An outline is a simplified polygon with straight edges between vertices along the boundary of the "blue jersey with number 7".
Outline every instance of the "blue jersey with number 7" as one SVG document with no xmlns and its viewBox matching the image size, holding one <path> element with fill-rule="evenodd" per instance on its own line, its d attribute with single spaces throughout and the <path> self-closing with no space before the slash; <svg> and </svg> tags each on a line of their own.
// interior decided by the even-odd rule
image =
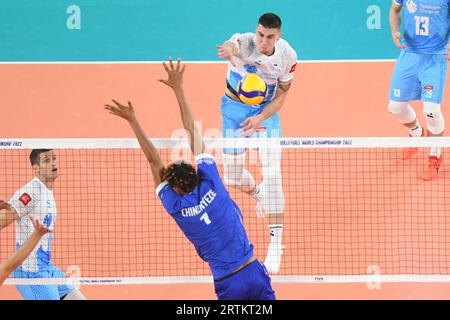
<svg viewBox="0 0 450 320">
<path fill-rule="evenodd" d="M 228 275 L 242 265 L 253 256 L 253 246 L 249 241 L 243 223 L 241 210 L 230 197 L 223 183 L 217 168 L 215 158 L 208 154 L 201 154 L 196 157 L 197 168 L 200 179 L 199 185 L 190 193 L 185 195 L 178 194 L 167 182 L 163 182 L 157 187 L 156 192 L 166 210 L 174 219 L 182 231 L 194 246 L 197 252 L 202 259 L 208 262 L 214 279 L 219 279 Z"/>
<path fill-rule="evenodd" d="M 407 51 L 416 53 L 435 54 L 445 54 L 447 51 L 447 46 L 449 38 L 449 24 L 450 22 L 449 7 L 450 0 L 393 0 L 398 4 L 403 6 L 403 12 L 402 17 L 404 25 L 404 43 L 407 47 Z"/>
</svg>

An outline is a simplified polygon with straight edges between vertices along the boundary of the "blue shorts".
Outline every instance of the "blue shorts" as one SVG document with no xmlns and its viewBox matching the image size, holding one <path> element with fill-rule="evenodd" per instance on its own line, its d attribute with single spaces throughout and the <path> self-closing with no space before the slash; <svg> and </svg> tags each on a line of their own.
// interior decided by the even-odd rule
<svg viewBox="0 0 450 320">
<path fill-rule="evenodd" d="M 214 284 L 216 294 L 219 300 L 275 300 L 275 293 L 272 288 L 270 277 L 264 265 L 256 259 L 256 260 L 251 263 L 238 272 L 227 278 L 221 281 L 215 281 Z"/>
<path fill-rule="evenodd" d="M 436 103 L 440 104 L 443 99 L 443 93 L 445 85 L 447 69 L 447 61 L 444 54 L 424 54 L 412 53 L 405 50 L 402 50 L 396 63 L 391 82 L 390 91 L 390 100 L 397 101 L 407 101 L 424 99 L 423 101 Z"/>
<path fill-rule="evenodd" d="M 25 300 L 59 300 L 68 294 L 75 289 L 75 286 L 69 285 L 16 285 L 17 289 Z M 12 275 L 14 278 L 67 278 L 63 271 L 56 267 L 52 264 L 50 264 L 47 270 L 38 272 L 24 272 L 20 267 L 15 270 Z"/>
<path fill-rule="evenodd" d="M 260 114 L 268 103 L 256 106 L 252 106 L 241 103 L 234 100 L 225 95 L 221 98 L 222 128 L 222 134 L 223 138 L 244 138 L 239 134 L 238 130 L 242 128 L 240 124 L 245 120 L 250 117 Z M 252 137 L 263 138 L 280 138 L 282 135 L 280 122 L 278 112 L 262 123 L 260 130 Z M 224 153 L 241 153 L 245 151 L 245 149 L 224 149 Z"/>
</svg>

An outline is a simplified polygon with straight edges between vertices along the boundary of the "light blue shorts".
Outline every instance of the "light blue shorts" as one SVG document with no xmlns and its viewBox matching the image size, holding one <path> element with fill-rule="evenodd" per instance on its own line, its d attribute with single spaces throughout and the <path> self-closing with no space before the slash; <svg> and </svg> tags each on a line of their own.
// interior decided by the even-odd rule
<svg viewBox="0 0 450 320">
<path fill-rule="evenodd" d="M 16 285 L 17 289 L 25 300 L 60 300 L 68 294 L 75 289 L 75 286 L 69 285 Z M 38 272 L 24 272 L 20 267 L 15 270 L 12 274 L 13 278 L 28 278 L 32 279 L 37 278 L 65 278 L 67 277 L 64 272 L 52 264 L 50 264 L 47 270 Z"/>
<path fill-rule="evenodd" d="M 447 70 L 447 61 L 444 54 L 422 54 L 414 53 L 402 50 L 396 63 L 391 82 L 390 91 L 390 100 L 397 101 L 407 101 L 424 99 L 423 101 L 436 103 L 440 104 L 443 99 L 443 93 L 445 85 Z"/>
<path fill-rule="evenodd" d="M 235 101 L 224 94 L 221 100 L 222 126 L 222 134 L 223 138 L 242 138 L 239 133 L 238 130 L 242 128 L 240 124 L 245 120 L 250 117 L 260 114 L 268 103 L 256 106 L 251 106 Z M 259 131 L 253 136 L 251 138 L 257 137 L 258 138 L 280 138 L 282 134 L 280 121 L 278 113 L 276 113 L 262 123 Z M 245 151 L 245 149 L 231 149 L 230 148 L 222 150 L 226 153 L 241 153 Z"/>
</svg>

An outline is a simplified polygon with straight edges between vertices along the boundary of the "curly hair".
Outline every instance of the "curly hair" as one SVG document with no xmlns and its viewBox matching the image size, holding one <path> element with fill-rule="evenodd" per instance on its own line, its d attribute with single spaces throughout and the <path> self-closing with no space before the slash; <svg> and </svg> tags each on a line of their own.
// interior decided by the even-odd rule
<svg viewBox="0 0 450 320">
<path fill-rule="evenodd" d="M 200 178 L 195 168 L 190 164 L 181 160 L 180 162 L 174 162 L 164 169 L 162 177 L 162 181 L 167 181 L 171 187 L 176 187 L 180 189 L 185 193 L 189 193 L 198 185 Z"/>
</svg>

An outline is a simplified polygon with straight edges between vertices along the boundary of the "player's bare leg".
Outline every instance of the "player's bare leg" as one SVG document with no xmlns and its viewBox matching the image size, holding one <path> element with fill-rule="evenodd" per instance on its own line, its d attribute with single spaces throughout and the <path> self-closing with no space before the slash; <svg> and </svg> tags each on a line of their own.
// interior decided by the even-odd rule
<svg viewBox="0 0 450 320">
<path fill-rule="evenodd" d="M 411 137 L 419 137 L 424 136 L 424 131 L 420 124 L 418 120 L 415 112 L 411 106 L 409 105 L 407 101 L 394 101 L 390 100 L 388 107 L 389 111 L 397 118 L 404 127 L 406 127 Z M 408 160 L 412 158 L 417 152 L 419 148 L 404 148 L 400 157 L 401 160 Z"/>
<path fill-rule="evenodd" d="M 415 121 L 409 123 L 403 124 L 408 130 L 410 136 L 412 137 L 416 137 L 425 136 L 426 131 L 421 127 L 417 119 L 413 120 Z M 402 149 L 402 153 L 401 156 L 401 160 L 408 160 L 412 158 L 418 151 L 419 147 L 410 147 Z"/>
</svg>

